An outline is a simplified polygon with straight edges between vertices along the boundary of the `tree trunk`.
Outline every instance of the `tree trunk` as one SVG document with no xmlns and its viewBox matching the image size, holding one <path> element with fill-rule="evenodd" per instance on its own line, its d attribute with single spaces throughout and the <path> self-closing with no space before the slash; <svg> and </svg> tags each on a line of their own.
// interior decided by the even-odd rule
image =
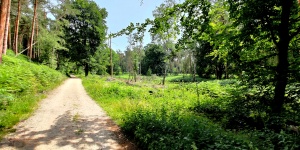
<svg viewBox="0 0 300 150">
<path fill-rule="evenodd" d="M 276 78 L 275 93 L 274 100 L 271 106 L 273 115 L 276 120 L 272 120 L 274 125 L 276 126 L 272 126 L 273 129 L 278 132 L 280 131 L 282 121 L 280 121 L 280 117 L 282 110 L 284 102 L 285 94 L 285 89 L 287 84 L 288 78 L 288 69 L 289 65 L 288 60 L 288 51 L 290 38 L 289 35 L 289 22 L 290 14 L 292 3 L 292 1 L 285 1 L 280 3 L 282 3 L 282 10 L 280 28 L 279 33 L 279 37 L 280 39 L 278 45 L 278 61 L 277 68 L 276 73 L 277 71 Z"/>
<path fill-rule="evenodd" d="M 226 62 L 225 65 L 225 79 L 229 79 L 228 66 L 228 62 Z"/>
<path fill-rule="evenodd" d="M 12 43 L 11 34 L 11 30 L 10 23 L 9 21 L 8 35 L 8 43 L 7 48 L 10 49 L 12 48 Z"/>
<path fill-rule="evenodd" d="M 196 82 L 196 64 L 194 60 L 193 69 L 193 82 Z"/>
<path fill-rule="evenodd" d="M 36 19 L 35 26 L 35 33 L 34 38 L 36 42 L 37 40 L 38 34 L 38 30 L 39 24 L 38 23 L 38 19 Z M 36 45 L 33 49 L 33 59 L 37 58 L 38 45 L 37 43 L 37 47 Z"/>
<path fill-rule="evenodd" d="M 36 32 L 35 36 L 36 38 L 36 42 L 38 40 L 39 32 L 39 23 L 37 18 L 36 23 Z M 35 54 L 35 58 L 37 58 L 38 60 L 39 56 L 39 43 L 37 43 Z"/>
<path fill-rule="evenodd" d="M 137 82 L 137 74 L 135 69 L 133 73 L 134 81 L 135 82 Z"/>
<path fill-rule="evenodd" d="M 9 3 L 9 0 L 1 0 L 0 19 L 0 36 L 1 34 L 0 39 L 0 63 L 2 63 L 2 57 L 3 49 L 4 35 L 3 37 L 5 29 L 5 24 L 7 17 L 7 11 Z"/>
<path fill-rule="evenodd" d="M 111 36 L 110 38 L 110 64 L 111 67 L 110 70 L 111 68 L 110 72 L 112 78 L 113 76 L 113 69 L 112 56 L 111 42 Z"/>
<path fill-rule="evenodd" d="M 28 54 L 30 55 L 28 55 L 31 60 L 32 58 L 32 51 L 33 43 L 34 33 L 35 25 L 37 14 L 37 4 L 38 6 L 37 0 L 35 0 L 34 3 L 34 15 L 32 21 L 32 25 L 31 32 L 30 41 L 29 50 Z"/>
<path fill-rule="evenodd" d="M 8 46 L 8 39 L 10 24 L 10 8 L 11 0 L 8 0 L 7 11 L 7 13 L 5 23 L 4 37 L 3 42 L 3 48 L 2 52 L 5 56 L 6 54 L 6 53 Z"/>
<path fill-rule="evenodd" d="M 85 76 L 88 76 L 89 68 L 89 67 L 88 63 L 85 63 L 85 69 L 84 67 L 85 72 Z"/>
<path fill-rule="evenodd" d="M 16 55 L 18 54 L 18 37 L 19 27 L 19 23 L 21 12 L 21 0 L 18 0 L 18 10 L 15 22 L 14 37 L 13 45 L 13 49 Z"/>
<path fill-rule="evenodd" d="M 163 78 L 162 85 L 165 85 L 165 80 L 167 72 L 167 66 L 166 68 L 167 64 L 164 64 L 164 69 Z"/>
<path fill-rule="evenodd" d="M 273 113 L 281 113 L 284 101 L 285 89 L 287 84 L 288 72 L 289 63 L 288 62 L 288 56 L 289 38 L 290 40 L 289 33 L 289 16 L 292 3 L 291 1 L 287 2 L 282 2 L 282 11 L 280 28 L 279 33 L 279 37 L 280 39 L 278 45 L 278 61 L 276 79 L 275 91 L 275 95 L 273 104 L 272 109 Z"/>
</svg>

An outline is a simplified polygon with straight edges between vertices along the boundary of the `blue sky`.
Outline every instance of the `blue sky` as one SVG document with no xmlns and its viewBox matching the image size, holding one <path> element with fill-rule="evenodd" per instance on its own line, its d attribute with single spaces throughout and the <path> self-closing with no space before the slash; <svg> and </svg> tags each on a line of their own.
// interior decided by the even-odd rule
<svg viewBox="0 0 300 150">
<path fill-rule="evenodd" d="M 153 18 L 152 13 L 153 10 L 158 6 L 164 2 L 164 0 L 143 0 L 143 4 L 141 4 L 141 0 L 94 0 L 98 5 L 101 8 L 106 8 L 108 15 L 107 20 L 106 18 L 108 29 L 109 27 L 108 32 L 115 33 L 127 27 L 130 23 L 130 22 L 137 23 L 142 23 L 144 22 L 146 18 Z M 128 36 L 125 35 L 118 37 L 112 39 L 112 47 L 114 50 L 118 50 L 125 51 L 127 46 L 129 45 L 128 42 L 127 37 Z M 146 33 L 145 35 L 143 44 L 145 45 L 151 42 L 151 39 L 149 33 Z"/>
</svg>

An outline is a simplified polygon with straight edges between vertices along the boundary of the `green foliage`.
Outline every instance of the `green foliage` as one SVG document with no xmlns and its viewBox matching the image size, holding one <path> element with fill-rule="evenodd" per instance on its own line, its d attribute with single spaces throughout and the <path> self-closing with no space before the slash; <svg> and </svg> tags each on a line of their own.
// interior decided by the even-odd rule
<svg viewBox="0 0 300 150">
<path fill-rule="evenodd" d="M 152 74 L 152 71 L 150 67 L 147 71 L 146 75 L 149 76 L 153 75 Z"/>
<path fill-rule="evenodd" d="M 196 112 L 201 115 L 204 115 L 214 121 L 220 123 L 224 128 L 234 130 L 262 130 L 267 128 L 270 129 L 273 124 L 280 125 L 282 130 L 286 131 L 286 127 L 291 125 L 296 126 L 300 126 L 299 113 L 299 100 L 295 97 L 299 93 L 291 92 L 287 92 L 287 97 L 285 100 L 284 108 L 282 112 L 283 114 L 277 118 L 278 122 L 274 122 L 272 119 L 276 116 L 271 116 L 269 115 L 271 111 L 270 105 L 274 96 L 273 89 L 272 87 L 263 87 L 258 86 L 251 88 L 247 87 L 242 84 L 233 82 L 233 80 L 225 80 L 225 83 L 219 82 L 222 86 L 228 84 L 231 86 L 221 90 L 226 90 L 226 94 L 220 95 L 217 94 L 217 90 L 205 87 L 205 90 L 202 90 L 200 85 L 200 94 L 205 94 L 213 98 L 212 100 L 202 103 L 198 103 L 191 108 L 192 111 Z M 296 91 L 292 88 L 295 88 L 299 86 L 298 84 L 288 85 L 287 91 Z"/>
<path fill-rule="evenodd" d="M 142 149 L 198 149 L 196 148 L 205 149 L 251 149 L 253 144 L 245 139 L 233 134 L 227 133 L 217 126 L 208 120 L 202 117 L 197 117 L 186 113 L 180 112 L 178 108 L 174 108 L 170 110 L 165 110 L 167 109 L 164 107 L 152 110 L 142 109 L 138 109 L 130 113 L 125 117 L 125 121 L 122 127 L 123 131 L 128 135 L 132 136 L 138 143 Z"/>
<path fill-rule="evenodd" d="M 40 49 L 40 56 L 37 58 L 40 63 L 50 66 L 51 68 L 55 68 L 57 63 L 56 60 L 56 54 L 55 56 L 57 50 L 64 51 L 68 50 L 64 47 L 61 45 L 65 42 L 64 41 L 59 34 L 52 31 L 51 32 L 48 30 L 41 28 L 39 34 L 41 35 L 39 36 L 38 37 L 38 42 L 40 43 L 38 48 Z"/>
<path fill-rule="evenodd" d="M 145 56 L 143 60 L 142 61 L 142 74 L 146 75 L 148 69 L 151 69 L 152 73 L 158 75 L 163 75 L 164 68 L 165 64 L 165 60 L 166 54 L 163 50 L 161 46 L 154 44 L 149 44 L 145 46 Z"/>
<path fill-rule="evenodd" d="M 90 61 L 91 71 L 94 72 L 96 74 L 101 75 L 105 75 L 110 74 L 110 67 L 111 69 L 110 62 L 110 49 L 105 47 L 106 46 L 103 46 L 99 47 L 97 51 L 96 51 L 94 56 L 90 58 L 91 62 Z M 119 58 L 117 53 L 113 50 L 112 51 L 112 59 L 114 74 L 119 74 L 121 70 L 118 62 L 119 62 Z"/>
<path fill-rule="evenodd" d="M 134 139 L 142 149 L 272 149 L 277 148 L 282 149 L 286 148 L 291 149 L 296 149 L 300 146 L 296 131 L 289 129 L 291 125 L 297 126 L 297 124 L 290 124 L 299 122 L 292 117 L 297 117 L 299 113 L 290 111 L 298 109 L 291 108 L 292 105 L 287 105 L 286 114 L 286 127 L 279 133 L 267 130 L 269 117 L 266 112 L 271 109 L 265 104 L 272 99 L 272 93 L 266 94 L 273 89 L 266 88 L 262 89 L 258 87 L 254 88 L 249 88 L 236 80 L 209 81 L 197 83 L 168 83 L 168 87 L 157 86 L 154 80 L 160 81 L 161 80 L 146 76 L 141 78 L 141 81 L 136 83 L 124 82 L 126 80 L 117 78 L 113 80 L 101 77 L 94 76 L 83 79 L 83 83 L 87 91 L 122 128 L 126 135 Z M 171 81 L 181 76 L 175 77 L 169 76 L 165 81 Z M 291 90 L 298 87 L 298 84 L 289 86 Z M 295 93 L 290 93 L 290 98 L 294 97 Z"/>
<path fill-rule="evenodd" d="M 92 58 L 95 54 L 97 50 L 100 45 L 104 44 L 106 36 L 106 32 L 107 28 L 105 19 L 107 16 L 107 11 L 103 8 L 99 8 L 95 2 L 87 0 L 75 0 L 72 4 L 72 8 L 81 12 L 77 14 L 70 14 L 63 17 L 70 22 L 64 26 L 64 34 L 65 32 L 64 38 L 67 43 L 66 47 L 70 50 L 64 57 L 70 58 L 70 61 L 75 62 L 81 65 L 84 65 L 85 75 L 87 76 L 91 68 L 91 64 L 94 58 Z"/>
<path fill-rule="evenodd" d="M 21 120 L 29 116 L 29 115 L 35 108 L 39 99 L 43 98 L 43 93 L 48 90 L 58 85 L 65 77 L 60 73 L 45 66 L 41 65 L 37 65 L 24 60 L 22 56 L 20 60 L 11 56 L 3 56 L 3 64 L 0 65 L 0 133 L 4 132 L 11 127 Z"/>
<path fill-rule="evenodd" d="M 231 106 L 227 109 L 233 108 L 236 113 L 232 112 L 232 121 L 237 120 L 234 124 L 251 120 L 255 122 L 261 118 L 275 130 L 279 133 L 287 119 L 282 116 L 298 116 L 298 91 L 295 85 L 299 82 L 300 73 L 299 70 L 299 54 L 300 8 L 299 1 L 295 0 L 286 1 L 282 0 L 267 1 L 261 0 L 242 0 L 238 1 L 234 0 L 230 0 L 226 1 L 222 0 L 211 1 L 207 0 L 186 0 L 179 4 L 171 5 L 163 5 L 155 10 L 156 18 L 152 21 L 147 20 L 146 23 L 152 23 L 151 33 L 161 35 L 166 34 L 177 29 L 181 36 L 177 46 L 181 49 L 191 51 L 180 59 L 182 60 L 188 58 L 194 51 L 197 60 L 196 65 L 198 76 L 208 78 L 215 74 L 216 79 L 226 78 L 230 77 L 229 73 L 233 73 L 238 78 L 248 85 L 241 93 L 237 94 L 232 93 L 232 97 L 230 101 Z M 213 105 L 211 110 L 209 105 L 202 109 L 209 111 L 220 110 Z M 174 18 L 179 20 L 176 23 L 172 22 Z M 187 64 L 185 60 L 182 64 Z M 184 65 L 186 70 L 188 65 Z M 243 123 L 239 125 L 243 127 Z"/>
</svg>

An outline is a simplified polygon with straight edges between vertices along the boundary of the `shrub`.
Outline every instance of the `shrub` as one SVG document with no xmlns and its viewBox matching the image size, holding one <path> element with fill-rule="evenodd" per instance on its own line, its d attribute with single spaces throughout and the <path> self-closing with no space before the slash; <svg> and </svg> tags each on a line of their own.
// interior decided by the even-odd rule
<svg viewBox="0 0 300 150">
<path fill-rule="evenodd" d="M 138 109 L 131 113 L 127 114 L 124 122 L 122 126 L 123 131 L 128 135 L 134 139 L 142 149 L 252 149 L 252 143 L 238 136 L 228 133 L 224 131 L 219 127 L 208 120 L 202 117 L 197 117 L 190 114 L 180 112 L 179 110 L 175 108 L 171 110 L 167 110 L 163 107 L 156 110 Z"/>
</svg>

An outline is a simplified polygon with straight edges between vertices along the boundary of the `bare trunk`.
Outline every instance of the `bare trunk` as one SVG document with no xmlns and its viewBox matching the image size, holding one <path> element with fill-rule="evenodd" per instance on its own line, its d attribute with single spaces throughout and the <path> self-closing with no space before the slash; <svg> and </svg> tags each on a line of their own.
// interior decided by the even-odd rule
<svg viewBox="0 0 300 150">
<path fill-rule="evenodd" d="M 7 18 L 7 14 L 9 2 L 9 0 L 1 0 L 0 19 L 0 35 L 4 35 L 5 27 L 5 23 Z M 2 63 L 2 58 L 3 48 L 4 36 L 0 36 L 0 63 Z"/>
<path fill-rule="evenodd" d="M 15 27 L 14 36 L 13 49 L 16 55 L 18 54 L 18 37 L 19 27 L 19 23 L 21 12 L 21 0 L 18 0 L 18 11 L 15 22 Z"/>
<path fill-rule="evenodd" d="M 197 81 L 196 80 L 196 64 L 194 60 L 193 69 L 193 82 Z M 194 55 L 193 54 L 193 56 L 194 56 Z"/>
<path fill-rule="evenodd" d="M 36 41 L 38 41 L 39 31 L 39 23 L 37 18 L 36 23 Z M 39 43 L 37 43 L 35 54 L 35 58 L 37 58 L 38 60 L 39 56 Z"/>
<path fill-rule="evenodd" d="M 3 43 L 3 48 L 2 52 L 5 56 L 6 54 L 7 49 L 8 45 L 7 47 L 8 43 L 8 39 L 10 24 L 10 6 L 11 0 L 8 0 L 7 11 L 6 19 L 5 24 L 4 36 Z"/>
<path fill-rule="evenodd" d="M 271 127 L 276 131 L 278 132 L 280 131 L 282 126 L 281 125 L 280 117 L 282 110 L 284 102 L 285 94 L 285 89 L 287 84 L 288 78 L 288 69 L 289 65 L 288 60 L 288 51 L 290 38 L 289 35 L 289 23 L 290 13 L 292 5 L 292 1 L 288 1 L 286 2 L 282 2 L 282 8 L 281 21 L 279 33 L 279 37 L 280 39 L 278 45 L 278 61 L 276 78 L 275 93 L 274 100 L 271 106 L 274 118 L 273 120 L 275 125 Z"/>
<path fill-rule="evenodd" d="M 32 58 L 32 50 L 33 44 L 32 46 L 33 42 L 34 34 L 35 25 L 37 14 L 37 4 L 38 6 L 37 0 L 35 0 L 34 5 L 34 15 L 32 21 L 32 26 L 31 30 L 30 43 L 29 48 L 28 52 L 29 50 L 28 54 L 30 55 L 28 55 L 31 60 Z"/>
<path fill-rule="evenodd" d="M 87 78 L 89 71 L 89 64 L 87 63 L 86 62 L 85 67 L 84 72 L 85 70 L 85 75 Z"/>
<path fill-rule="evenodd" d="M 164 64 L 164 69 L 163 78 L 162 85 L 165 85 L 165 80 L 167 72 L 167 68 L 166 65 L 168 64 Z"/>
<path fill-rule="evenodd" d="M 228 66 L 228 62 L 226 62 L 225 65 L 225 79 L 229 79 Z"/>
<path fill-rule="evenodd" d="M 8 35 L 8 41 L 7 45 L 8 43 L 7 48 L 10 49 L 12 48 L 12 43 L 11 34 L 11 30 L 10 23 L 9 21 Z"/>
<path fill-rule="evenodd" d="M 113 69 L 112 56 L 111 42 L 111 36 L 110 38 L 110 61 L 111 71 L 110 69 L 111 78 L 113 75 Z"/>
<path fill-rule="evenodd" d="M 136 71 L 133 72 L 134 82 L 137 82 L 137 75 Z"/>
<path fill-rule="evenodd" d="M 275 90 L 275 95 L 272 109 L 274 113 L 280 113 L 283 105 L 284 100 L 285 90 L 287 84 L 288 70 L 289 65 L 288 62 L 288 57 L 289 37 L 289 17 L 291 6 L 291 2 L 287 3 L 283 2 L 283 6 L 281 18 L 281 22 L 279 34 L 280 40 L 278 44 L 278 61 L 277 70 L 276 81 L 277 79 Z"/>
</svg>

